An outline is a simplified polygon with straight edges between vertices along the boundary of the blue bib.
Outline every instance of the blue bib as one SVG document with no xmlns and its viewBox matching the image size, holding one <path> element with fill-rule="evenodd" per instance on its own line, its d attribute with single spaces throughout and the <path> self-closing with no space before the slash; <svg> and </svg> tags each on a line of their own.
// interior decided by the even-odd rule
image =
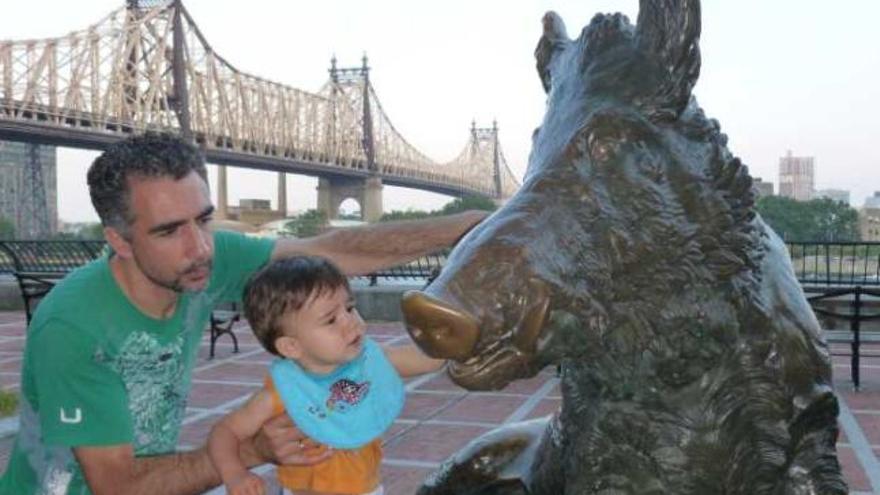
<svg viewBox="0 0 880 495">
<path fill-rule="evenodd" d="M 393 422 L 403 408 L 405 398 L 403 382 L 380 347 L 371 339 L 365 337 L 363 349 L 358 357 L 326 375 L 314 374 L 305 370 L 292 360 L 280 359 L 273 362 L 270 369 L 271 378 L 288 414 L 299 428 L 310 438 L 320 443 L 339 449 L 356 449 L 379 437 Z"/>
</svg>

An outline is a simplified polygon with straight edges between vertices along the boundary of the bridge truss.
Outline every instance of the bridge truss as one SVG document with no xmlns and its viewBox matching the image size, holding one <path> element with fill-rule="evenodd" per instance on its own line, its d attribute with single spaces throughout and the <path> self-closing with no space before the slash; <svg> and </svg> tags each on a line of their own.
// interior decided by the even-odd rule
<svg viewBox="0 0 880 495">
<path fill-rule="evenodd" d="M 497 130 L 473 129 L 464 150 L 450 163 L 437 163 L 409 143 L 392 124 L 372 87 L 366 57 L 357 69 L 340 69 L 333 60 L 329 81 L 317 92 L 308 92 L 241 72 L 215 52 L 179 0 L 154 2 L 133 0 L 88 28 L 55 39 L 0 41 L 0 139 L 22 140 L 78 147 L 101 148 L 125 135 L 150 131 L 178 132 L 199 142 L 211 162 L 296 173 L 358 177 L 378 176 L 387 184 L 421 188 L 447 194 L 475 194 L 502 199 L 511 195 L 520 186 L 508 167 L 498 143 Z"/>
</svg>

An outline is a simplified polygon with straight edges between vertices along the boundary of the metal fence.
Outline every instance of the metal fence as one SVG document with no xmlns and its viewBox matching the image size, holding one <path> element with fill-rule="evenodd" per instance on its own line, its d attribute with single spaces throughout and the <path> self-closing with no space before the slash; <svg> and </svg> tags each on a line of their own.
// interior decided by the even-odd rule
<svg viewBox="0 0 880 495">
<path fill-rule="evenodd" d="M 97 240 L 36 240 L 30 241 L 0 240 L 0 274 L 17 272 L 66 273 L 100 256 L 106 245 L 105 241 Z M 448 250 L 423 256 L 408 263 L 360 277 L 367 279 L 371 285 L 376 285 L 383 279 L 396 280 L 409 279 L 424 280 L 439 272 L 445 262 Z"/>
<path fill-rule="evenodd" d="M 805 285 L 834 286 L 880 286 L 880 242 L 786 242 L 798 280 Z M 100 240 L 46 240 L 22 241 L 0 240 L 0 274 L 18 271 L 67 272 L 97 257 L 105 246 L 105 242 Z M 437 273 L 445 263 L 448 251 L 444 250 L 418 259 L 408 263 L 365 276 L 372 286 L 383 279 L 426 279 Z"/>
<path fill-rule="evenodd" d="M 105 241 L 95 240 L 5 240 L 0 242 L 0 272 L 27 272 L 64 274 L 97 258 L 105 247 Z"/>
<path fill-rule="evenodd" d="M 880 286 L 880 243 L 874 242 L 786 242 L 797 279 L 804 285 L 835 286 Z"/>
</svg>

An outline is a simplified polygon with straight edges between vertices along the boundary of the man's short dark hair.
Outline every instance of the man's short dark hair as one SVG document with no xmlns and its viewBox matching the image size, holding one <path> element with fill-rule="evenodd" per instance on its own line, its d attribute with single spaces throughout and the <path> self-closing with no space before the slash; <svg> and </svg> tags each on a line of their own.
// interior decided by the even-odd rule
<svg viewBox="0 0 880 495">
<path fill-rule="evenodd" d="M 112 227 L 125 236 L 128 234 L 128 228 L 134 220 L 134 215 L 130 208 L 130 178 L 162 178 L 169 177 L 179 181 L 195 170 L 207 183 L 207 174 L 203 156 L 194 145 L 179 137 L 171 134 L 148 133 L 127 138 L 112 145 L 93 162 L 87 176 L 91 201 L 105 227 Z"/>
<path fill-rule="evenodd" d="M 341 288 L 351 292 L 346 276 L 327 259 L 314 256 L 294 256 L 273 261 L 253 275 L 247 283 L 244 290 L 244 313 L 255 335 L 264 348 L 272 354 L 279 355 L 275 343 L 276 339 L 282 336 L 281 320 L 288 313 L 299 310 L 309 301 L 323 294 Z"/>
</svg>

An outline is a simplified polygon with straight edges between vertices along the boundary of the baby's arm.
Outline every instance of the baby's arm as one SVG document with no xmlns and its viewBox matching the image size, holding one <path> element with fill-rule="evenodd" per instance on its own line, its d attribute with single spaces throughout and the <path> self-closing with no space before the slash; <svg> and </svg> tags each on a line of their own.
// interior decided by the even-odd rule
<svg viewBox="0 0 880 495">
<path fill-rule="evenodd" d="M 413 344 L 394 347 L 388 346 L 383 347 L 386 356 L 397 371 L 400 376 L 405 378 L 439 370 L 445 364 L 446 360 L 436 359 L 432 358 L 426 355 Z"/>
<path fill-rule="evenodd" d="M 249 399 L 245 405 L 223 417 L 212 429 L 208 441 L 208 451 L 212 461 L 228 490 L 233 493 L 265 493 L 260 479 L 248 471 L 239 454 L 240 446 L 242 440 L 252 437 L 257 433 L 264 423 L 274 416 L 272 400 L 270 395 L 265 389 L 261 389 Z M 241 484 L 240 489 L 233 489 Z"/>
</svg>

